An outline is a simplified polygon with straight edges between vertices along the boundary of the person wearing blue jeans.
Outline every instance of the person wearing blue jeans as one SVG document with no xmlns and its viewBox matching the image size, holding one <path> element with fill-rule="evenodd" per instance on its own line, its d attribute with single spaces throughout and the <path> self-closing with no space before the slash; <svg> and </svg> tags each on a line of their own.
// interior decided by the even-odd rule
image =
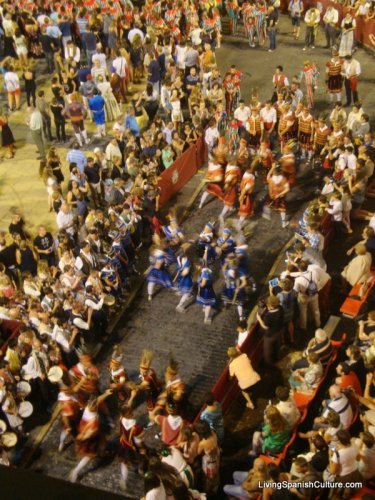
<svg viewBox="0 0 375 500">
<path fill-rule="evenodd" d="M 233 480 L 234 484 L 229 484 L 224 486 L 224 493 L 231 497 L 249 499 L 250 497 L 246 491 L 242 486 L 243 483 L 248 476 L 248 472 L 242 471 L 235 471 L 233 474 Z"/>
<path fill-rule="evenodd" d="M 274 7 L 271 5 L 268 9 L 267 16 L 268 36 L 269 34 L 270 45 L 269 52 L 273 52 L 276 48 L 276 26 L 278 19 L 278 14 Z"/>
</svg>

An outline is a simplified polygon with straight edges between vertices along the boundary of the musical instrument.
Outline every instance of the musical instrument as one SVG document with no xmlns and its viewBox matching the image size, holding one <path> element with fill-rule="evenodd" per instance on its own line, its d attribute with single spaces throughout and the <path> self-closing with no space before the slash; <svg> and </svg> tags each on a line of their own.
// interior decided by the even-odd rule
<svg viewBox="0 0 375 500">
<path fill-rule="evenodd" d="M 31 390 L 31 387 L 29 383 L 23 380 L 17 383 L 16 390 L 17 396 L 23 398 L 30 394 Z"/>
<path fill-rule="evenodd" d="M 106 294 L 104 297 L 103 301 L 105 305 L 111 307 L 115 304 L 116 300 L 114 296 L 109 294 Z"/>
<path fill-rule="evenodd" d="M 12 432 L 4 432 L 1 437 L 2 445 L 7 448 L 11 448 L 15 446 L 17 442 L 18 439 L 16 434 Z"/>
<path fill-rule="evenodd" d="M 48 379 L 51 383 L 58 383 L 63 377 L 63 371 L 60 367 L 56 366 L 52 366 L 49 370 L 47 375 Z"/>
<path fill-rule="evenodd" d="M 7 429 L 7 425 L 5 421 L 1 420 L 0 421 L 0 435 L 4 433 L 6 430 Z"/>
<path fill-rule="evenodd" d="M 33 406 L 30 402 L 26 401 L 22 401 L 18 407 L 18 413 L 21 418 L 28 418 L 33 412 Z"/>
</svg>

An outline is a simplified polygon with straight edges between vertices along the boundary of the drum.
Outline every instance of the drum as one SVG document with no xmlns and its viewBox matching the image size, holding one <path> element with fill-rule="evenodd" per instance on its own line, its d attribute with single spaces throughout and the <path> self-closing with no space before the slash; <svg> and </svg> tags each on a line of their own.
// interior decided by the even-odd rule
<svg viewBox="0 0 375 500">
<path fill-rule="evenodd" d="M 15 446 L 17 442 L 17 438 L 18 439 L 16 434 L 12 432 L 5 432 L 1 437 L 1 439 L 3 446 L 7 448 L 11 448 Z"/>
<path fill-rule="evenodd" d="M 58 383 L 63 377 L 63 371 L 61 368 L 57 366 L 54 366 L 50 368 L 48 372 L 48 378 L 51 383 Z"/>
<path fill-rule="evenodd" d="M 6 430 L 7 429 L 7 425 L 5 421 L 1 420 L 0 421 L 0 435 L 4 433 Z"/>
<path fill-rule="evenodd" d="M 114 296 L 109 294 L 106 294 L 104 298 L 104 304 L 107 306 L 112 307 L 115 303 L 116 300 Z"/>
<path fill-rule="evenodd" d="M 20 417 L 23 418 L 28 418 L 33 412 L 33 406 L 30 402 L 26 401 L 23 401 L 18 407 L 18 412 Z"/>
<path fill-rule="evenodd" d="M 17 383 L 16 390 L 18 396 L 21 397 L 25 397 L 30 394 L 31 390 L 31 387 L 29 383 L 25 381 L 21 381 Z"/>
</svg>

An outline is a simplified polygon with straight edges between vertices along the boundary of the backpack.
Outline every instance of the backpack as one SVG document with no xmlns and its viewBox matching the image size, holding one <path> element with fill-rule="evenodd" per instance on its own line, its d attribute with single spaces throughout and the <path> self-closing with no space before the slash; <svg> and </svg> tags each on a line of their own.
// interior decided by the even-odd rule
<svg viewBox="0 0 375 500">
<path fill-rule="evenodd" d="M 317 284 L 313 281 L 312 277 L 312 273 L 311 272 L 311 277 L 309 280 L 308 278 L 304 276 L 304 278 L 308 281 L 308 285 L 306 289 L 305 294 L 310 297 L 314 296 L 318 293 Z"/>
</svg>

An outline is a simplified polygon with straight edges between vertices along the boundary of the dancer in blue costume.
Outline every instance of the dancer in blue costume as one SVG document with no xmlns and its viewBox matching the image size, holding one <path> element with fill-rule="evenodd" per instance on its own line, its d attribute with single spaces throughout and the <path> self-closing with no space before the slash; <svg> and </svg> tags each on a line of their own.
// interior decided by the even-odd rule
<svg viewBox="0 0 375 500">
<path fill-rule="evenodd" d="M 212 320 L 211 310 L 215 306 L 217 302 L 216 295 L 213 288 L 212 277 L 212 272 L 208 267 L 203 267 L 201 270 L 200 275 L 197 282 L 198 284 L 198 291 L 195 302 L 203 306 L 204 318 L 204 324 L 211 324 Z"/>
<path fill-rule="evenodd" d="M 166 268 L 167 261 L 165 252 L 163 250 L 156 248 L 152 253 L 150 257 L 151 268 L 148 273 L 147 280 L 148 300 L 151 301 L 153 297 L 155 291 L 156 285 L 166 288 L 172 288 L 172 282 L 169 274 Z"/>
</svg>

